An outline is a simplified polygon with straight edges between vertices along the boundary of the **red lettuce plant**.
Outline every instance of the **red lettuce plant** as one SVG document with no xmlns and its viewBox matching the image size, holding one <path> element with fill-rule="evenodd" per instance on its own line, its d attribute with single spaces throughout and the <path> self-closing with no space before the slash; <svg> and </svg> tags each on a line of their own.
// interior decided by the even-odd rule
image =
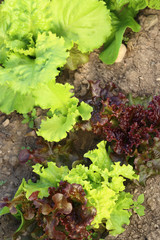
<svg viewBox="0 0 160 240">
<path fill-rule="evenodd" d="M 90 225 L 93 220 L 97 210 L 93 207 L 87 207 L 87 201 L 84 190 L 80 184 L 71 184 L 66 181 L 60 183 L 58 188 L 50 187 L 48 190 L 49 196 L 39 200 L 38 195 L 39 191 L 33 192 L 29 198 L 27 199 L 24 192 L 22 192 L 11 201 L 8 201 L 8 199 L 4 199 L 4 201 L 1 207 L 7 206 L 12 214 L 20 214 L 23 219 L 21 226 L 24 231 L 24 227 L 32 224 L 36 224 L 31 236 L 37 238 L 37 231 L 42 234 L 38 238 L 38 239 L 51 240 L 49 239 L 60 240 L 65 240 L 74 239 L 79 240 L 88 239 L 91 233 L 91 231 L 86 230 L 86 227 Z M 36 233 L 35 235 L 34 230 Z"/>
<path fill-rule="evenodd" d="M 129 100 L 122 94 L 115 94 L 113 91 L 115 86 L 108 86 L 100 90 L 98 83 L 92 84 L 92 93 L 93 97 L 90 103 L 93 107 L 94 110 L 92 114 L 91 123 L 94 133 L 98 134 L 101 138 L 106 140 L 111 143 L 111 147 L 114 151 L 116 153 L 120 155 L 121 154 L 131 155 L 134 151 L 136 149 L 145 141 L 149 142 L 154 137 L 159 137 L 160 131 L 160 96 L 156 96 L 148 105 L 147 109 L 141 104 L 129 106 Z"/>
</svg>

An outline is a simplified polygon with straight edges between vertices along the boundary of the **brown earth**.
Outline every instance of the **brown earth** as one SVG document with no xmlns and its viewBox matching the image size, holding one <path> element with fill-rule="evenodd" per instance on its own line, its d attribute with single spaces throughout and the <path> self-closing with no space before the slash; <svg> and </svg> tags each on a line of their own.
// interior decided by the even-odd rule
<svg viewBox="0 0 160 240">
<path fill-rule="evenodd" d="M 67 81 L 74 85 L 76 96 L 81 97 L 86 94 L 89 85 L 87 80 L 101 80 L 102 85 L 103 84 L 110 81 L 115 82 L 124 93 L 133 93 L 134 96 L 155 95 L 160 94 L 160 11 L 146 10 L 140 14 L 138 19 L 143 29 L 137 34 L 132 33 L 129 40 L 127 54 L 121 63 L 117 63 L 110 66 L 103 64 L 98 57 L 98 51 L 96 51 L 90 55 L 90 61 L 77 70 L 66 75 Z M 18 154 L 22 146 L 33 146 L 35 141 L 34 137 L 27 137 L 25 136 L 28 131 L 27 125 L 21 123 L 22 117 L 15 113 L 8 115 L 0 114 L 0 181 L 7 181 L 0 185 L 0 200 L 4 197 L 12 198 L 21 182 L 22 178 L 28 179 L 30 178 L 34 179 L 31 169 L 28 165 L 20 165 L 18 159 Z M 126 227 L 126 231 L 122 234 L 116 237 L 107 236 L 106 240 L 133 240 L 156 240 L 160 239 L 160 175 L 147 180 L 145 187 L 132 184 L 129 188 L 133 192 L 135 199 L 140 193 L 144 193 L 145 197 L 144 207 L 146 207 L 145 216 L 139 217 L 135 214 L 131 217 L 131 221 L 130 225 Z M 7 215 L 0 218 L 0 240 L 11 240 L 12 233 L 16 230 L 18 223 L 12 216 Z"/>
</svg>

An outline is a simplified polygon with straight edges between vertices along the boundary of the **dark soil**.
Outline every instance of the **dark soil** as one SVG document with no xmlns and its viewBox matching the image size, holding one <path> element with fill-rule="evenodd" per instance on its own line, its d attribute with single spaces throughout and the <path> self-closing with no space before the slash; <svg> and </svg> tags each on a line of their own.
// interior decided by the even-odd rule
<svg viewBox="0 0 160 240">
<path fill-rule="evenodd" d="M 139 20 L 142 26 L 142 30 L 138 33 L 130 35 L 130 39 L 128 43 L 126 56 L 121 63 L 116 63 L 111 66 L 107 66 L 100 61 L 98 57 L 98 51 L 96 51 L 90 55 L 90 61 L 86 64 L 80 67 L 77 71 L 65 74 L 65 79 L 67 76 L 67 81 L 74 85 L 76 96 L 83 97 L 87 92 L 89 84 L 88 80 L 97 81 L 95 80 L 100 80 L 102 85 L 108 82 L 115 82 L 124 93 L 133 93 L 134 96 L 155 95 L 160 94 L 160 11 L 146 10 L 139 15 Z M 4 197 L 12 198 L 21 182 L 22 178 L 28 179 L 30 178 L 34 179 L 31 169 L 27 164 L 21 165 L 18 160 L 18 154 L 23 146 L 34 146 L 35 142 L 34 136 L 26 136 L 29 130 L 27 125 L 21 123 L 22 119 L 20 115 L 14 113 L 9 115 L 0 114 L 0 181 L 7 181 L 2 185 L 0 187 L 0 200 Z M 126 227 L 126 231 L 122 234 L 116 237 L 107 236 L 106 240 L 133 240 L 156 240 L 160 239 L 160 176 L 155 176 L 155 177 L 148 179 L 145 187 L 141 186 L 137 186 L 133 184 L 127 187 L 133 192 L 135 198 L 142 192 L 145 196 L 145 200 L 144 204 L 146 208 L 145 216 L 139 217 L 135 214 L 133 214 L 130 225 Z M 11 240 L 13 232 L 17 229 L 18 223 L 12 216 L 8 215 L 0 218 L 0 240 Z M 76 137 L 74 142 L 76 152 L 80 150 L 82 155 L 87 149 L 92 148 L 96 142 L 96 140 L 93 141 L 92 136 L 87 135 L 87 139 L 81 132 Z"/>
</svg>

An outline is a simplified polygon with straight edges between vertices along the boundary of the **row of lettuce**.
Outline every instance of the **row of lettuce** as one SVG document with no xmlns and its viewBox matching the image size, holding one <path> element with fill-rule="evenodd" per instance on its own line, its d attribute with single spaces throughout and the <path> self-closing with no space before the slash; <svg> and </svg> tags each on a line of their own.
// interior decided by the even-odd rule
<svg viewBox="0 0 160 240">
<path fill-rule="evenodd" d="M 156 149 L 159 136 L 159 114 L 160 102 L 158 97 L 145 107 L 141 105 L 129 106 L 129 102 L 126 97 L 121 94 L 114 96 L 109 88 L 100 89 L 99 83 L 91 83 L 92 93 L 92 98 L 81 102 L 73 95 L 73 87 L 68 83 L 64 84 L 56 83 L 56 78 L 59 74 L 60 68 L 74 64 L 74 70 L 77 64 L 86 61 L 88 53 L 104 45 L 104 50 L 100 55 L 100 59 L 108 64 L 112 64 L 116 60 L 125 30 L 129 27 L 136 32 L 140 30 L 140 26 L 134 19 L 138 12 L 146 7 L 160 9 L 160 4 L 154 0 L 119 0 L 108 1 L 88 0 L 86 5 L 86 0 L 51 0 L 5 0 L 0 5 L 0 110 L 8 115 L 15 110 L 19 113 L 27 113 L 33 110 L 34 106 L 38 106 L 44 109 L 50 109 L 51 116 L 42 122 L 37 134 L 50 142 L 58 142 L 67 137 L 67 133 L 72 130 L 75 125 L 80 119 L 84 121 L 91 119 L 89 123 L 95 133 L 99 135 L 101 140 L 106 140 L 111 143 L 107 153 L 106 148 L 106 142 L 102 141 L 97 145 L 97 149 L 88 152 L 83 156 L 92 162 L 88 167 L 80 164 L 70 170 L 66 167 L 57 167 L 55 163 L 49 161 L 46 167 L 41 164 L 36 164 L 33 168 L 40 178 L 36 183 L 23 181 L 12 201 L 5 198 L 0 205 L 1 209 L 0 215 L 10 213 L 21 219 L 21 223 L 13 237 L 14 240 L 23 231 L 30 231 L 32 238 L 49 240 L 54 239 L 58 240 L 75 239 L 100 239 L 99 235 L 100 229 L 107 229 L 113 236 L 124 232 L 123 224 L 128 224 L 132 209 L 140 215 L 144 215 L 144 208 L 141 204 L 144 200 L 144 196 L 140 195 L 137 200 L 133 202 L 133 196 L 125 191 L 124 180 L 140 180 L 131 166 L 128 162 L 132 156 L 137 167 L 144 166 L 145 178 L 149 176 L 148 171 L 158 164 L 157 159 L 153 162 L 153 155 L 150 155 L 150 160 L 146 159 L 146 150 L 152 152 Z M 112 163 L 113 152 L 116 159 L 123 159 L 127 165 L 123 165 L 119 162 Z"/>
</svg>

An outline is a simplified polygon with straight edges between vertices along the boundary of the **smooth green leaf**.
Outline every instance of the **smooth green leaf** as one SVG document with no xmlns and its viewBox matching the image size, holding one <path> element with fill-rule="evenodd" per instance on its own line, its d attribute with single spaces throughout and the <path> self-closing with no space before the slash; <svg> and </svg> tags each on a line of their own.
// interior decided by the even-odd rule
<svg viewBox="0 0 160 240">
<path fill-rule="evenodd" d="M 60 84 L 53 81 L 46 85 L 42 85 L 34 91 L 34 93 L 36 104 L 37 105 L 44 109 L 46 109 L 50 108 L 53 114 L 56 109 L 57 109 L 63 114 L 67 114 L 69 104 L 73 101 L 74 101 L 74 104 L 78 104 L 78 99 L 74 98 L 74 100 L 73 100 L 70 98 L 74 95 L 73 94 L 71 91 L 73 88 L 74 87 L 67 83 L 64 85 Z"/>
<path fill-rule="evenodd" d="M 1 209 L 0 210 L 0 216 L 10 213 L 10 211 L 8 207 L 6 206 Z"/>
<path fill-rule="evenodd" d="M 134 19 L 135 12 L 133 10 L 126 7 L 122 12 L 118 13 L 112 13 L 112 27 L 113 27 L 111 36 L 110 37 L 106 43 L 105 46 L 105 50 L 100 54 L 100 58 L 104 63 L 109 64 L 113 64 L 117 58 L 122 41 L 124 33 L 127 27 L 131 28 L 133 31 L 137 32 L 140 30 L 140 26 Z"/>
<path fill-rule="evenodd" d="M 68 0 L 52 0 L 52 13 L 54 17 L 52 31 L 58 35 L 64 37 L 64 38 L 69 49 L 73 46 L 73 42 L 77 44 L 80 51 L 84 52 L 88 52 L 94 50 L 92 49 L 98 48 L 105 42 L 106 38 L 110 35 L 111 27 L 111 22 L 109 12 L 106 8 L 103 1 L 91 0 L 87 0 L 87 5 L 85 0 L 80 0 L 82 1 L 76 0 L 72 1 Z"/>
<path fill-rule="evenodd" d="M 140 204 L 142 204 L 144 201 L 144 194 L 142 194 L 138 196 L 137 202 Z"/>
</svg>

